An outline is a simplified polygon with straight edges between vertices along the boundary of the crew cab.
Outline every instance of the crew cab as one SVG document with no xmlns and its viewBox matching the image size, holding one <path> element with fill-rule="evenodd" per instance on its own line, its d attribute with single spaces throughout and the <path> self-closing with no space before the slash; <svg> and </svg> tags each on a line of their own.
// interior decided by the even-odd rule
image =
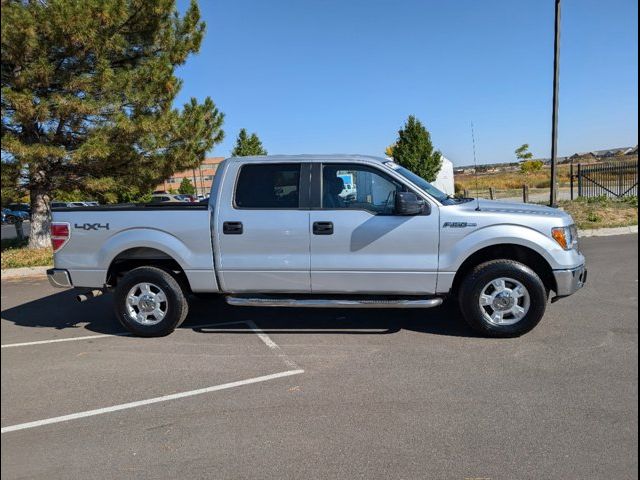
<svg viewBox="0 0 640 480">
<path fill-rule="evenodd" d="M 584 285 L 587 275 L 584 256 L 580 253 L 576 228 L 569 214 L 546 206 L 450 197 L 407 169 L 387 159 L 356 155 L 302 155 L 228 158 L 219 165 L 208 200 L 203 203 L 132 204 L 110 206 L 54 209 L 51 229 L 55 267 L 47 272 L 53 286 L 82 288 L 81 301 L 112 289 L 116 315 L 124 327 L 139 336 L 162 336 L 170 333 L 187 318 L 189 296 L 215 292 L 223 296 L 229 304 L 243 306 L 346 308 L 436 308 L 447 297 L 458 300 L 462 314 L 471 327 L 485 336 L 499 337 L 518 336 L 533 329 L 543 317 L 547 303 L 572 294 Z M 343 195 L 346 177 L 352 181 L 350 195 Z"/>
</svg>

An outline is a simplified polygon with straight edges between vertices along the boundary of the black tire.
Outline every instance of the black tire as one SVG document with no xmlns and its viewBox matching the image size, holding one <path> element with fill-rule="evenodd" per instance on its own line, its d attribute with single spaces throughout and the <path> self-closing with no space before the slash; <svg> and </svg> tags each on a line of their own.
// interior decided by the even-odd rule
<svg viewBox="0 0 640 480">
<path fill-rule="evenodd" d="M 539 323 L 545 313 L 548 294 L 547 290 L 539 276 L 532 269 L 518 262 L 509 260 L 494 260 L 481 264 L 473 269 L 462 282 L 459 292 L 459 305 L 466 321 L 476 332 L 488 337 L 517 337 L 530 331 Z M 529 306 L 524 317 L 515 323 L 508 325 L 502 325 L 491 322 L 485 315 L 485 311 L 491 313 L 493 306 L 480 307 L 480 297 L 484 288 L 491 282 L 501 278 L 506 278 L 518 281 L 525 287 L 529 296 Z"/>
<path fill-rule="evenodd" d="M 114 302 L 115 312 L 121 324 L 129 331 L 137 336 L 148 337 L 159 337 L 168 335 L 184 321 L 188 313 L 188 302 L 183 289 L 180 284 L 172 274 L 162 269 L 155 267 L 139 267 L 130 271 L 119 280 L 114 295 Z M 155 318 L 150 319 L 154 324 L 144 324 L 138 321 L 130 315 L 127 306 L 127 297 L 129 293 L 136 285 L 145 283 L 152 284 L 152 293 L 157 294 L 157 290 L 161 290 L 166 298 L 166 302 L 157 303 L 165 309 L 164 317 L 159 320 Z M 153 315 L 152 311 L 149 315 Z M 136 290 L 141 293 L 141 290 Z"/>
</svg>

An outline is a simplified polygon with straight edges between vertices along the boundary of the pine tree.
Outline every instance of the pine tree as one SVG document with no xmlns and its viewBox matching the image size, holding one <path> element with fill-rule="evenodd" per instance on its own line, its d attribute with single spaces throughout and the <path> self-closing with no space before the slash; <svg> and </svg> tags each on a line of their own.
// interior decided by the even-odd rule
<svg viewBox="0 0 640 480">
<path fill-rule="evenodd" d="M 192 0 L 184 16 L 180 16 L 173 0 L 50 0 L 46 2 L 3 0 L 1 17 L 2 161 L 21 174 L 17 182 L 30 192 L 32 216 L 30 247 L 49 246 L 50 202 L 53 190 L 80 191 L 103 202 L 129 201 L 150 193 L 155 185 L 175 172 L 196 167 L 204 160 L 204 154 L 223 139 L 223 117 L 209 97 L 200 104 L 193 98 L 181 109 L 173 108 L 173 102 L 181 87 L 181 82 L 174 74 L 176 68 L 184 63 L 189 55 L 199 50 L 205 29 L 196 1 Z"/>
<path fill-rule="evenodd" d="M 191 181 L 188 177 L 184 177 L 182 180 L 178 189 L 178 193 L 188 195 L 193 195 L 196 193 L 196 189 Z"/>
<path fill-rule="evenodd" d="M 246 156 L 254 156 L 267 155 L 267 151 L 263 147 L 262 143 L 256 133 L 252 133 L 249 137 L 247 133 L 246 129 L 242 128 L 239 133 L 235 146 L 230 155 L 235 157 Z"/>
<path fill-rule="evenodd" d="M 429 133 L 419 120 L 411 114 L 404 126 L 398 133 L 398 137 L 392 151 L 394 161 L 415 173 L 426 180 L 430 182 L 434 181 L 442 166 L 442 156 L 440 152 L 434 149 Z"/>
</svg>

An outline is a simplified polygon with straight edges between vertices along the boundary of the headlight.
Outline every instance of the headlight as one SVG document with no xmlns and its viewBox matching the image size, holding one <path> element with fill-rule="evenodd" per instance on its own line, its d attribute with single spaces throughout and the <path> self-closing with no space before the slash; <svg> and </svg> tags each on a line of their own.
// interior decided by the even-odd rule
<svg viewBox="0 0 640 480">
<path fill-rule="evenodd" d="M 571 225 L 566 227 L 557 227 L 552 229 L 551 234 L 552 238 L 565 250 L 570 250 L 577 247 L 578 243 L 578 238 L 577 229 L 575 225 Z"/>
</svg>

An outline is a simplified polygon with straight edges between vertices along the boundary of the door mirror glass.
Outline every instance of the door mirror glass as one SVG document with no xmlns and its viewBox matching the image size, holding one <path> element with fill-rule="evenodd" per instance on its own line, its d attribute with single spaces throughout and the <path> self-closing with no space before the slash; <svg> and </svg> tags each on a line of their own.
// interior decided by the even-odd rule
<svg viewBox="0 0 640 480">
<path fill-rule="evenodd" d="M 395 199 L 395 211 L 397 215 L 413 215 L 426 214 L 430 213 L 429 204 L 412 192 L 396 192 Z"/>
</svg>

